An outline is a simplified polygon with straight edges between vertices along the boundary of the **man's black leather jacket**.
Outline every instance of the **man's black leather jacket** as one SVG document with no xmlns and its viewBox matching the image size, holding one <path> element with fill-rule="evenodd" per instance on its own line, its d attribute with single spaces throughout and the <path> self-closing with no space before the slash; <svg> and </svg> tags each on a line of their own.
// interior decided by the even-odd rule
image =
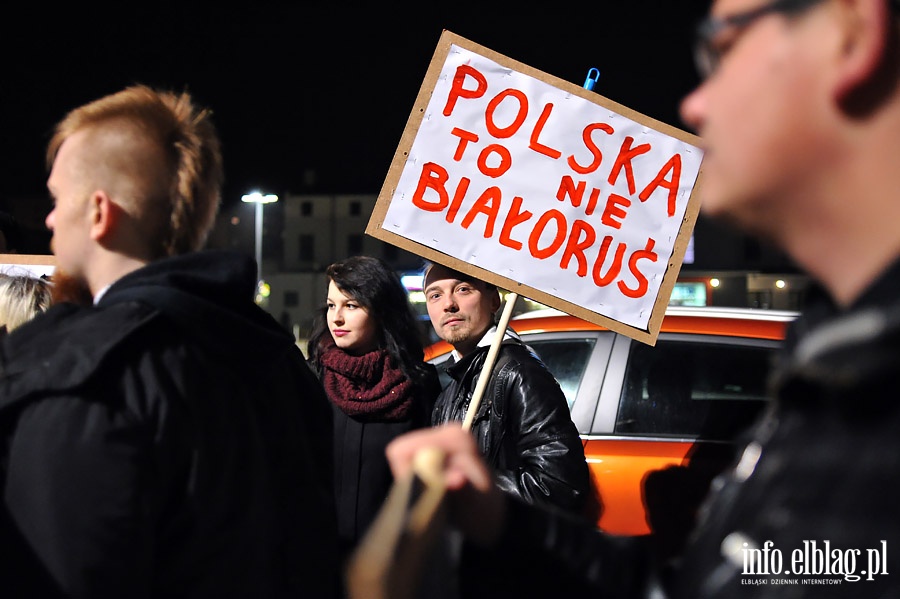
<svg viewBox="0 0 900 599">
<path fill-rule="evenodd" d="M 533 351 L 516 338 L 506 338 L 501 347 L 471 427 L 483 455 L 494 470 L 498 487 L 527 502 L 554 506 L 570 512 L 582 513 L 590 490 L 589 473 L 578 431 L 572 421 L 565 397 L 557 381 Z M 490 347 L 480 347 L 445 370 L 451 380 L 437 399 L 432 424 L 441 424 L 450 421 L 463 421 Z"/>
</svg>

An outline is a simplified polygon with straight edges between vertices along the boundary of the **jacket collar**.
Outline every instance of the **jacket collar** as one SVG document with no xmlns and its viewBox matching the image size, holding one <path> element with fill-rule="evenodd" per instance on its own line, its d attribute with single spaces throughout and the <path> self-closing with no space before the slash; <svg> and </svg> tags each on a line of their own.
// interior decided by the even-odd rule
<svg viewBox="0 0 900 599">
<path fill-rule="evenodd" d="M 489 347 L 493 342 L 497 333 L 497 324 L 491 326 L 481 338 L 476 347 L 478 348 Z M 511 340 L 521 342 L 521 339 L 515 331 L 510 328 L 507 328 L 504 333 L 503 343 Z M 451 352 L 454 362 L 458 362 L 462 360 L 463 356 L 454 348 Z M 478 353 L 477 350 L 472 352 L 472 354 Z"/>
</svg>

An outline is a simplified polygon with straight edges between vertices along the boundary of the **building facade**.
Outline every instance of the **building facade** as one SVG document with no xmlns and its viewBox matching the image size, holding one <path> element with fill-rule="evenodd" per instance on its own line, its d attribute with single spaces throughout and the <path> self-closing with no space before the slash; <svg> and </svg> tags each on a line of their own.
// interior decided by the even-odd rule
<svg viewBox="0 0 900 599">
<path fill-rule="evenodd" d="M 262 286 L 257 300 L 300 340 L 307 335 L 316 312 L 324 303 L 328 282 L 323 270 L 330 264 L 354 255 L 364 254 L 382 258 L 403 275 L 421 273 L 425 263 L 420 256 L 365 234 L 365 230 L 376 204 L 377 194 L 287 194 L 264 208 L 262 244 Z M 743 306 L 777 309 L 797 309 L 802 301 L 808 282 L 782 254 L 751 239 L 701 217 L 696 224 L 692 242 L 682 267 L 672 302 L 684 304 Z M 213 247 L 229 247 L 254 254 L 255 211 L 253 205 L 239 204 L 223 210 L 209 245 Z M 425 315 L 424 307 L 417 306 L 419 313 Z M 413 290 L 412 299 L 418 299 Z"/>
</svg>

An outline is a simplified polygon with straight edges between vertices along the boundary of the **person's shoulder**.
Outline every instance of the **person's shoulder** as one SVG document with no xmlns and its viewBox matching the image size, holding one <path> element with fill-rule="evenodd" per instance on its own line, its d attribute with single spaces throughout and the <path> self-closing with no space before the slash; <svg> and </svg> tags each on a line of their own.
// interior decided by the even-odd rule
<svg viewBox="0 0 900 599">
<path fill-rule="evenodd" d="M 423 373 L 423 378 L 429 383 L 439 380 L 440 372 L 437 366 L 429 362 L 421 362 L 420 365 L 421 372 Z"/>
<path fill-rule="evenodd" d="M 530 346 L 520 342 L 514 343 L 505 343 L 498 355 L 495 370 L 506 381 L 504 385 L 524 391 L 533 391 L 538 390 L 543 395 L 555 393 L 564 398 L 556 378 Z"/>
<path fill-rule="evenodd" d="M 430 397 L 432 400 L 441 392 L 442 388 L 441 372 L 435 365 L 428 362 L 422 362 L 419 367 L 418 385 L 423 391 L 426 397 Z"/>
<path fill-rule="evenodd" d="M 524 368 L 537 368 L 542 370 L 546 370 L 544 363 L 533 349 L 519 339 L 506 339 L 502 345 L 502 350 L 498 355 L 498 361 L 502 361 L 507 364 L 520 366 Z"/>
<path fill-rule="evenodd" d="M 101 308 L 78 306 L 71 304 L 57 304 L 15 330 L 3 340 L 0 361 L 0 407 L 18 397 L 40 390 L 62 389 L 75 387 L 90 377 L 109 356 L 125 343 L 140 335 L 149 339 L 155 335 L 153 324 L 159 313 L 147 306 L 132 302 Z"/>
<path fill-rule="evenodd" d="M 115 343 L 132 333 L 137 329 L 147 326 L 158 315 L 158 311 L 148 306 L 135 302 L 130 302 L 104 307 L 82 306 L 66 303 L 56 304 L 12 332 L 5 341 L 12 352 L 24 351 L 34 346 L 43 346 L 50 342 L 66 342 L 63 348 L 71 346 L 91 346 Z"/>
</svg>

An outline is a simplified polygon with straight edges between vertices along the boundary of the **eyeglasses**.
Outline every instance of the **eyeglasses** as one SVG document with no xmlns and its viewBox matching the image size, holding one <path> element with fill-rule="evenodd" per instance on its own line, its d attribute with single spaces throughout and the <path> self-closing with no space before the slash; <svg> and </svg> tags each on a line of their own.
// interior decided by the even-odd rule
<svg viewBox="0 0 900 599">
<path fill-rule="evenodd" d="M 726 49 L 716 44 L 715 40 L 728 28 L 736 28 L 745 29 L 761 17 L 774 13 L 791 14 L 799 12 L 824 0 L 775 0 L 775 1 L 747 11 L 723 17 L 709 17 L 702 21 L 697 28 L 694 50 L 694 56 L 696 67 L 702 79 L 706 79 L 716 71 L 723 56 L 727 50 L 734 42 L 734 37 Z"/>
</svg>

